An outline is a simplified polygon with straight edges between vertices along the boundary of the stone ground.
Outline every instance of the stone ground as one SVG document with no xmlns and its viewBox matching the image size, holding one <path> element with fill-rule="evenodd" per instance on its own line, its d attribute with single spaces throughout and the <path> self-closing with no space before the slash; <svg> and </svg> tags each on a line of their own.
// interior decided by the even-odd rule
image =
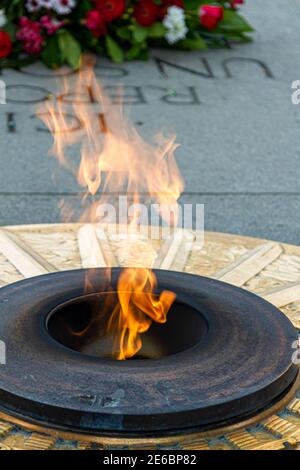
<svg viewBox="0 0 300 470">
<path fill-rule="evenodd" d="M 300 57 L 299 53 L 300 33 L 300 0 L 248 0 L 244 13 L 257 30 L 252 44 L 234 45 L 232 49 L 212 50 L 202 53 L 182 53 L 159 50 L 153 51 L 152 60 L 147 63 L 127 63 L 118 67 L 103 59 L 97 64 L 97 75 L 109 87 L 109 93 L 114 94 L 120 81 L 125 85 L 125 99 L 131 102 L 131 115 L 139 130 L 147 136 L 162 128 L 174 131 L 181 146 L 176 156 L 185 181 L 185 189 L 181 201 L 205 204 L 205 229 L 223 231 L 273 239 L 300 244 L 300 107 L 291 103 L 291 83 L 300 78 Z M 50 223 L 60 221 L 59 203 L 62 197 L 76 205 L 80 188 L 70 175 L 59 167 L 57 161 L 47 155 L 51 139 L 34 116 L 36 104 L 57 89 L 55 75 L 36 64 L 19 72 L 4 70 L 1 77 L 8 86 L 8 103 L 0 106 L 0 224 Z"/>
</svg>

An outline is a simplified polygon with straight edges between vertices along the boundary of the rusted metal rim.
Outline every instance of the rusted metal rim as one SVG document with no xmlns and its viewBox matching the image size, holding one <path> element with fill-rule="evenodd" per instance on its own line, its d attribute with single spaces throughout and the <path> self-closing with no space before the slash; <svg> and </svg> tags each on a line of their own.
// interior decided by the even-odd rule
<svg viewBox="0 0 300 470">
<path fill-rule="evenodd" d="M 200 337 L 198 343 L 180 352 L 156 359 L 122 362 L 90 357 L 69 349 L 58 343 L 50 336 L 46 328 L 48 313 L 64 302 L 80 296 L 108 290 L 106 271 L 101 269 L 90 272 L 88 293 L 84 287 L 87 272 L 83 270 L 55 273 L 19 282 L 2 289 L 0 293 L 0 336 L 7 344 L 7 362 L 0 379 L 0 406 L 2 411 L 20 418 L 67 430 L 98 435 L 135 437 L 165 435 L 207 430 L 243 420 L 271 406 L 283 397 L 295 380 L 298 368 L 291 363 L 292 343 L 298 338 L 294 328 L 282 313 L 259 297 L 218 281 L 175 272 L 156 271 L 159 289 L 171 289 L 176 293 L 179 301 L 197 311 L 208 325 L 206 333 Z M 120 269 L 113 269 L 110 285 L 115 288 Z"/>
</svg>

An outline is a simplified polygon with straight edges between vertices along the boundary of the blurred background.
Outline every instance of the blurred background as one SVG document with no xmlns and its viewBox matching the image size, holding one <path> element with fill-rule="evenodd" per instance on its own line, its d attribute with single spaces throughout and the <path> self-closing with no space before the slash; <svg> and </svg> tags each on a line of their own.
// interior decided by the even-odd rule
<svg viewBox="0 0 300 470">
<path fill-rule="evenodd" d="M 106 58 L 97 59 L 96 74 L 105 86 L 107 92 L 116 103 L 119 99 L 119 85 L 123 84 L 125 106 L 139 132 L 149 139 L 158 130 L 176 134 L 180 147 L 175 154 L 186 185 L 180 201 L 205 204 L 205 229 L 275 239 L 296 244 L 300 244 L 300 105 L 292 104 L 292 82 L 300 78 L 299 41 L 300 0 L 249 0 L 244 7 L 243 14 L 256 29 L 253 43 L 233 45 L 229 48 L 189 52 L 154 49 L 148 62 L 137 61 L 114 64 Z M 71 174 L 60 167 L 56 159 L 47 154 L 53 138 L 35 114 L 37 107 L 51 94 L 56 94 L 63 80 L 39 62 L 16 70 L 2 69 L 0 78 L 7 86 L 7 103 L 0 106 L 0 225 L 61 222 L 60 205 L 62 199 L 69 201 L 80 211 L 82 203 L 77 194 L 83 191 Z M 78 147 L 72 149 L 74 159 L 78 158 Z"/>
</svg>

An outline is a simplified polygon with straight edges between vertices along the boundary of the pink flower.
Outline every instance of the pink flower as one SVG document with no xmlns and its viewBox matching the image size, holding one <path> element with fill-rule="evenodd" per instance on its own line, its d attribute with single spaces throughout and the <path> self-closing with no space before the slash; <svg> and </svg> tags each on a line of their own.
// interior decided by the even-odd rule
<svg viewBox="0 0 300 470">
<path fill-rule="evenodd" d="M 40 24 L 46 31 L 48 35 L 52 35 L 63 25 L 63 21 L 59 21 L 53 18 L 48 15 L 45 15 L 40 18 Z"/>
<path fill-rule="evenodd" d="M 20 28 L 16 35 L 17 39 L 19 39 L 22 43 L 24 51 L 29 54 L 38 54 L 41 52 L 43 44 L 43 38 L 41 34 L 41 27 L 39 23 L 31 21 L 27 17 L 22 17 L 19 22 Z"/>
<path fill-rule="evenodd" d="M 31 30 L 37 32 L 35 33 L 39 33 L 41 29 L 39 23 L 37 22 L 31 21 L 26 17 L 21 17 L 19 21 L 19 25 L 23 31 L 24 29 L 25 35 L 27 30 Z"/>
<path fill-rule="evenodd" d="M 25 41 L 23 44 L 24 51 L 30 55 L 33 55 L 41 53 L 43 46 L 43 40 L 42 36 L 38 35 L 34 37 L 34 40 Z"/>
<path fill-rule="evenodd" d="M 101 14 L 98 10 L 90 10 L 87 15 L 86 20 L 86 24 L 87 28 L 91 30 L 93 32 L 94 36 L 99 37 L 106 34 L 107 31 L 103 16 Z"/>
<path fill-rule="evenodd" d="M 219 22 L 223 19 L 224 11 L 224 10 L 223 6 L 209 5 L 202 5 L 199 10 L 200 16 L 200 23 L 206 28 L 211 30 L 216 28 Z"/>
</svg>

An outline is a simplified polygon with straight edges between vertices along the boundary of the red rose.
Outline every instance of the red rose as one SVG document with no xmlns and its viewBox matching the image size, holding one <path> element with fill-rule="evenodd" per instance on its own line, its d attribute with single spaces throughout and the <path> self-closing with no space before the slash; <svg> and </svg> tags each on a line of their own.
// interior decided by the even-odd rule
<svg viewBox="0 0 300 470">
<path fill-rule="evenodd" d="M 126 7 L 126 3 L 125 0 L 95 0 L 95 6 L 98 11 L 102 14 L 105 22 L 111 22 L 116 19 L 122 16 L 124 12 Z"/>
<path fill-rule="evenodd" d="M 106 34 L 106 26 L 104 22 L 104 18 L 98 10 L 90 10 L 87 15 L 86 20 L 86 24 L 87 28 L 91 30 L 93 32 L 94 36 L 99 37 Z"/>
<path fill-rule="evenodd" d="M 10 37 L 9 34 L 4 31 L 0 31 L 0 59 L 7 58 L 5 57 L 9 56 L 12 51 L 12 42 Z"/>
<path fill-rule="evenodd" d="M 159 9 L 157 5 L 155 4 L 153 0 L 140 0 L 134 8 L 134 17 L 139 24 L 146 27 L 151 25 L 155 22 L 159 15 Z"/>
<path fill-rule="evenodd" d="M 200 21 L 203 26 L 208 29 L 214 29 L 223 18 L 224 13 L 224 9 L 222 6 L 206 5 L 202 5 L 200 8 Z"/>
<path fill-rule="evenodd" d="M 180 8 L 184 9 L 184 1 L 182 0 L 163 0 L 162 3 L 162 5 L 159 12 L 159 19 L 161 20 L 166 16 L 168 8 L 171 6 L 176 6 Z"/>
<path fill-rule="evenodd" d="M 243 5 L 244 4 L 244 0 L 233 0 L 230 2 L 230 6 L 235 9 L 236 8 L 240 5 Z"/>
</svg>

